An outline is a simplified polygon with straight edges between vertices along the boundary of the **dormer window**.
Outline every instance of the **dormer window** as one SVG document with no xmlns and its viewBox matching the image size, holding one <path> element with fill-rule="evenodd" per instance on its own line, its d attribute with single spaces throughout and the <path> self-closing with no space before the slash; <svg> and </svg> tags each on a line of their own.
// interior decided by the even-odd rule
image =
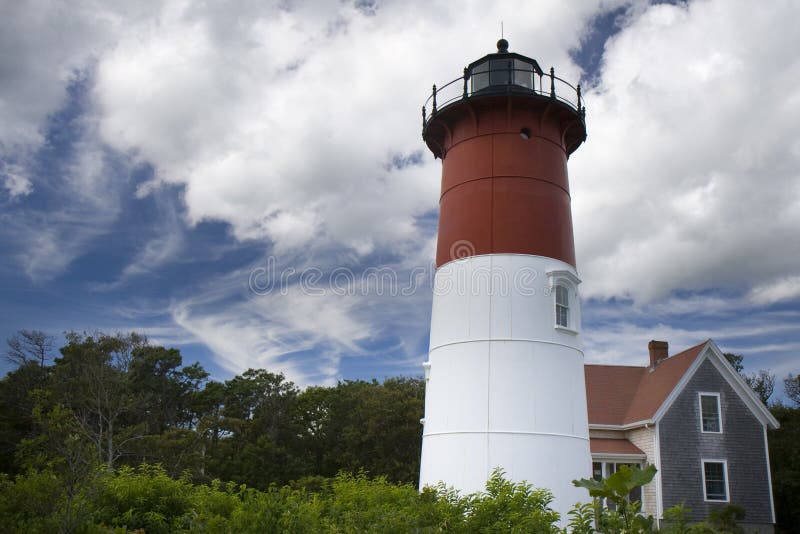
<svg viewBox="0 0 800 534">
<path fill-rule="evenodd" d="M 555 303 L 556 325 L 565 328 L 570 328 L 569 319 L 569 293 L 567 287 L 560 284 L 555 286 Z"/>
<path fill-rule="evenodd" d="M 701 420 L 701 429 L 703 433 L 722 433 L 720 402 L 720 397 L 718 393 L 700 393 L 699 396 Z"/>
</svg>

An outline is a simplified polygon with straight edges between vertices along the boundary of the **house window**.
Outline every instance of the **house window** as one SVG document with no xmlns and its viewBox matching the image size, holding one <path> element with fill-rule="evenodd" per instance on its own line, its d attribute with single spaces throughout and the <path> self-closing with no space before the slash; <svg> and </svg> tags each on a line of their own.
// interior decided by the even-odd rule
<svg viewBox="0 0 800 534">
<path fill-rule="evenodd" d="M 704 496 L 706 501 L 713 501 L 728 502 L 727 464 L 724 460 L 703 460 L 703 472 Z"/>
<path fill-rule="evenodd" d="M 562 285 L 556 285 L 555 290 L 555 303 L 556 325 L 565 328 L 569 328 L 569 300 L 568 291 L 566 287 Z"/>
<path fill-rule="evenodd" d="M 707 433 L 722 433 L 720 406 L 720 398 L 718 393 L 700 393 L 699 397 L 700 399 L 701 425 L 702 432 Z"/>
</svg>

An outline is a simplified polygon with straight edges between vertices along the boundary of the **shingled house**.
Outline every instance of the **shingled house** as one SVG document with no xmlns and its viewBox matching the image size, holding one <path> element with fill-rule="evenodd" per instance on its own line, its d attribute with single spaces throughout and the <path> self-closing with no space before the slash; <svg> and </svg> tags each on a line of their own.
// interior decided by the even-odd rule
<svg viewBox="0 0 800 534">
<path fill-rule="evenodd" d="M 691 519 L 700 521 L 707 518 L 710 511 L 730 503 L 743 506 L 746 511 L 745 526 L 772 533 L 775 520 L 767 444 L 767 428 L 778 428 L 778 422 L 730 364 L 713 341 L 708 341 L 668 357 L 668 343 L 661 341 L 649 342 L 650 362 L 649 366 L 586 365 L 585 370 L 590 440 L 594 478 L 602 478 L 612 473 L 621 465 L 654 464 L 659 471 L 653 481 L 637 491 L 631 497 L 642 501 L 644 512 L 660 519 L 665 509 L 683 503 L 692 510 Z"/>
</svg>

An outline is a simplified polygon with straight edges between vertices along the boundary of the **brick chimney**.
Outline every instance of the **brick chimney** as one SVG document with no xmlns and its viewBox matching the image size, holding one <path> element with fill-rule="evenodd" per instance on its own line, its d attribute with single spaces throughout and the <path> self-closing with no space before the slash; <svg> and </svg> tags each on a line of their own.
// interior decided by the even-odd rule
<svg viewBox="0 0 800 534">
<path fill-rule="evenodd" d="M 668 357 L 668 342 L 662 341 L 651 340 L 648 344 L 650 359 L 650 366 L 653 370 L 658 364 L 658 363 Z"/>
</svg>

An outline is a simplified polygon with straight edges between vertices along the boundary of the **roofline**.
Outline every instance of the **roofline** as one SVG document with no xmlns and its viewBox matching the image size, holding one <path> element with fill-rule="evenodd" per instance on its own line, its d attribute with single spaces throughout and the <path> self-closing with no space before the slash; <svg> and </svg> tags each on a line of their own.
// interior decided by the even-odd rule
<svg viewBox="0 0 800 534">
<path fill-rule="evenodd" d="M 653 421 L 659 422 L 682 392 L 701 364 L 707 359 L 713 364 L 743 401 L 753 414 L 761 423 L 775 429 L 781 427 L 778 422 L 730 363 L 713 340 L 708 339 L 693 363 L 689 367 L 653 416 Z M 713 359 L 708 356 L 714 355 Z"/>
<path fill-rule="evenodd" d="M 634 369 L 646 369 L 650 366 L 629 365 L 623 364 L 615 364 L 593 363 L 584 363 L 584 366 L 603 367 L 612 367 L 617 368 L 621 367 Z"/>
<path fill-rule="evenodd" d="M 656 424 L 654 419 L 647 419 L 621 425 L 607 424 L 593 424 L 591 423 L 588 425 L 590 430 L 629 430 L 635 428 Z"/>
<path fill-rule="evenodd" d="M 589 453 L 593 459 L 603 459 L 605 458 L 617 460 L 620 459 L 647 459 L 647 455 L 644 453 L 607 453 L 600 452 L 596 453 Z"/>
<path fill-rule="evenodd" d="M 497 52 L 490 53 L 472 62 L 466 67 L 467 71 L 471 74 L 475 66 L 489 60 L 498 59 L 519 59 L 532 64 L 533 68 L 537 75 L 543 75 L 544 73 L 537 60 L 515 52 Z"/>
</svg>

